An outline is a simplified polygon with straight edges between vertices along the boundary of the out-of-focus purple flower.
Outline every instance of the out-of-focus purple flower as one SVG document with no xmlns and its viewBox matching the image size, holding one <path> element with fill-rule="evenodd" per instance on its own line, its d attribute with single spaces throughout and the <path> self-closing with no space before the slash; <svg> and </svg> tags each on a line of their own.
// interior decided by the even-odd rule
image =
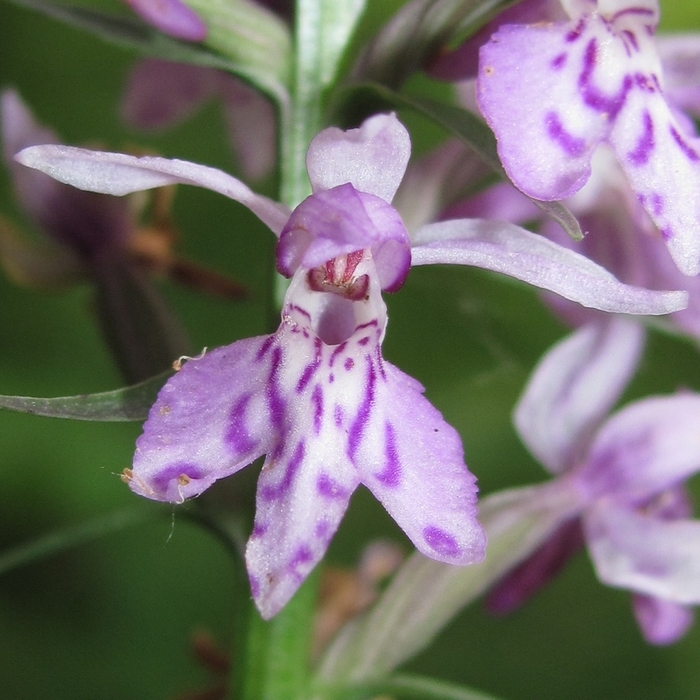
<svg viewBox="0 0 700 700">
<path fill-rule="evenodd" d="M 620 312 L 664 313 L 685 304 L 684 294 L 655 292 L 624 286 L 589 260 L 514 225 L 465 220 L 428 224 L 414 233 L 412 246 L 399 214 L 390 204 L 406 169 L 410 151 L 409 135 L 394 115 L 376 115 L 355 130 L 325 129 L 312 140 L 306 158 L 313 193 L 293 211 L 253 192 L 240 181 L 212 168 L 176 160 L 94 152 L 59 146 L 35 147 L 18 155 L 20 161 L 80 187 L 119 195 L 176 181 L 208 187 L 244 204 L 278 235 L 277 267 L 292 280 L 285 299 L 280 328 L 272 335 L 239 341 L 190 362 L 164 387 L 139 440 L 133 468 L 125 474 L 135 492 L 151 498 L 179 502 L 197 495 L 218 479 L 234 473 L 261 455 L 268 455 L 259 478 L 255 526 L 246 550 L 253 595 L 264 617 L 271 617 L 284 605 L 324 553 L 356 486 L 362 482 L 376 495 L 422 553 L 442 561 L 467 565 L 483 555 L 484 535 L 475 517 L 476 484 L 464 465 L 460 438 L 422 396 L 422 386 L 382 359 L 380 350 L 386 326 L 386 309 L 380 293 L 400 288 L 412 264 L 472 264 L 508 274 L 592 306 Z"/>
<path fill-rule="evenodd" d="M 688 392 L 636 401 L 606 419 L 609 408 L 616 402 L 638 362 L 642 339 L 640 327 L 629 321 L 615 318 L 582 327 L 547 353 L 534 372 L 514 412 L 514 422 L 523 442 L 552 474 L 579 499 L 581 530 L 599 578 L 605 583 L 633 591 L 635 615 L 646 639 L 654 644 L 669 644 L 684 634 L 693 618 L 688 606 L 700 604 L 700 523 L 690 519 L 690 508 L 682 483 L 700 469 L 700 395 Z M 544 583 L 580 543 L 580 527 L 575 520 L 565 522 L 555 537 L 497 586 L 491 602 L 497 610 L 511 609 Z"/>
<path fill-rule="evenodd" d="M 203 41 L 207 35 L 207 26 L 197 13 L 180 0 L 126 0 L 133 10 L 147 22 L 163 32 L 176 38 L 194 42 Z"/>
<path fill-rule="evenodd" d="M 609 144 L 641 204 L 658 227 L 678 268 L 687 275 L 700 273 L 700 194 L 700 141 L 687 128 L 687 120 L 678 118 L 665 99 L 663 69 L 653 40 L 659 14 L 656 0 L 561 0 L 570 22 L 503 25 L 481 49 L 477 92 L 480 109 L 498 138 L 499 155 L 509 176 L 519 189 L 538 200 L 564 199 L 579 190 L 590 177 L 592 155 L 601 143 Z"/>
<path fill-rule="evenodd" d="M 257 181 L 269 174 L 274 166 L 276 153 L 275 115 L 271 103 L 258 92 L 241 81 L 218 70 L 154 59 L 144 59 L 137 64 L 129 76 L 122 105 L 122 116 L 130 126 L 147 130 L 164 129 L 184 121 L 205 103 L 213 99 L 221 99 L 230 141 L 246 179 Z"/>
</svg>

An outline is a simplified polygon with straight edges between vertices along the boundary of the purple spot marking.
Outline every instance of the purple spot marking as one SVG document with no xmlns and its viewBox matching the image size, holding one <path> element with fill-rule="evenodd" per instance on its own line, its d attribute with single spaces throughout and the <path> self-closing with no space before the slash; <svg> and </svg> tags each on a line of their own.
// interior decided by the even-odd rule
<svg viewBox="0 0 700 700">
<path fill-rule="evenodd" d="M 659 216 L 663 213 L 664 205 L 664 201 L 662 196 L 657 193 L 653 193 L 651 196 L 651 204 L 650 208 L 653 216 Z"/>
<path fill-rule="evenodd" d="M 334 349 L 330 357 L 329 366 L 332 367 L 337 357 L 344 351 L 347 346 L 347 341 L 344 341 Z"/>
<path fill-rule="evenodd" d="M 305 456 L 305 445 L 302 439 L 298 444 L 288 464 L 284 475 L 281 481 L 276 485 L 265 486 L 261 489 L 260 496 L 262 500 L 267 502 L 274 501 L 282 497 L 288 492 Z"/>
<path fill-rule="evenodd" d="M 362 324 L 356 326 L 355 331 L 356 332 L 365 328 L 371 327 L 373 326 L 377 326 L 377 322 L 376 320 L 372 320 Z"/>
<path fill-rule="evenodd" d="M 548 112 L 545 116 L 545 123 L 549 136 L 560 145 L 567 155 L 574 157 L 580 157 L 586 152 L 587 148 L 585 139 L 574 136 L 566 131 L 559 118 L 555 112 Z"/>
<path fill-rule="evenodd" d="M 249 404 L 252 397 L 252 393 L 247 393 L 240 397 L 232 409 L 229 416 L 229 426 L 225 436 L 225 441 L 232 451 L 240 455 L 247 453 L 254 449 L 258 445 L 258 441 L 252 438 L 247 428 L 245 421 L 245 415 Z"/>
<path fill-rule="evenodd" d="M 334 421 L 336 426 L 339 427 L 342 425 L 344 418 L 344 413 L 343 409 L 340 405 L 336 405 L 334 409 Z"/>
<path fill-rule="evenodd" d="M 297 394 L 301 394 L 308 384 L 318 369 L 321 363 L 320 357 L 317 356 L 313 361 L 306 365 L 299 380 L 295 389 Z"/>
<path fill-rule="evenodd" d="M 580 37 L 585 26 L 585 18 L 579 21 L 575 27 L 566 34 L 565 39 L 566 43 L 571 43 L 575 41 Z"/>
<path fill-rule="evenodd" d="M 348 436 L 348 456 L 353 461 L 369 418 L 374 401 L 376 384 L 376 373 L 371 359 L 367 357 L 367 378 L 365 384 L 365 394 L 356 416 L 350 428 Z"/>
<path fill-rule="evenodd" d="M 643 115 L 643 132 L 637 143 L 636 148 L 627 155 L 632 164 L 639 166 L 643 165 L 647 163 L 655 146 L 653 122 L 650 114 L 648 110 L 644 110 Z"/>
<path fill-rule="evenodd" d="M 672 229 L 669 227 L 665 227 L 660 229 L 660 232 L 664 241 L 668 242 L 672 239 L 674 234 Z"/>
<path fill-rule="evenodd" d="M 361 338 L 358 342 L 359 345 L 364 347 L 365 346 L 370 342 L 370 337 L 366 336 L 366 337 Z"/>
<path fill-rule="evenodd" d="M 295 304 L 290 304 L 289 308 L 291 312 L 292 311 L 296 311 L 303 315 L 304 316 L 309 320 L 311 320 L 311 315 L 306 310 L 299 306 Z"/>
<path fill-rule="evenodd" d="M 190 480 L 196 480 L 205 476 L 205 471 L 200 467 L 192 463 L 186 462 L 179 462 L 170 465 L 160 471 L 152 477 L 151 481 L 156 491 L 165 493 L 171 481 L 175 480 L 179 477 L 184 475 L 190 478 Z"/>
<path fill-rule="evenodd" d="M 624 105 L 628 93 L 634 84 L 631 75 L 625 75 L 623 82 L 617 94 L 611 96 L 607 96 L 592 84 L 592 75 L 597 62 L 597 42 L 594 37 L 587 45 L 584 54 L 584 66 L 578 81 L 584 101 L 588 106 L 602 113 L 607 113 L 611 120 L 615 119 Z"/>
<path fill-rule="evenodd" d="M 656 13 L 653 10 L 645 8 L 637 7 L 631 7 L 619 11 L 613 15 L 610 19 L 610 21 L 614 22 L 620 17 L 626 14 L 641 15 L 652 16 Z"/>
<path fill-rule="evenodd" d="M 354 367 L 355 363 L 353 358 L 347 358 L 344 363 L 344 366 L 345 370 L 349 371 Z"/>
<path fill-rule="evenodd" d="M 635 35 L 632 31 L 628 30 L 623 30 L 622 33 L 634 49 L 635 51 L 639 52 L 639 47 L 638 42 Z"/>
<path fill-rule="evenodd" d="M 255 522 L 251 534 L 251 539 L 261 537 L 267 532 L 269 525 L 266 523 Z"/>
<path fill-rule="evenodd" d="M 320 432 L 322 423 L 323 411 L 323 393 L 320 385 L 316 384 L 312 393 L 311 400 L 314 410 L 314 417 L 313 419 L 314 431 L 317 436 Z"/>
<path fill-rule="evenodd" d="M 689 160 L 694 162 L 699 160 L 700 158 L 695 150 L 689 146 L 681 135 L 672 124 L 669 127 L 670 133 L 677 144 Z"/>
<path fill-rule="evenodd" d="M 556 56 L 551 62 L 552 69 L 559 70 L 566 64 L 567 54 L 564 52 Z"/>
<path fill-rule="evenodd" d="M 440 528 L 433 526 L 428 526 L 423 531 L 423 536 L 429 547 L 442 556 L 450 558 L 457 558 L 461 552 L 460 548 L 455 538 Z"/>
<path fill-rule="evenodd" d="M 333 383 L 334 381 L 334 374 L 332 373 L 330 373 L 329 378 L 329 383 Z"/>
<path fill-rule="evenodd" d="M 343 500 L 348 498 L 349 494 L 337 481 L 330 476 L 324 473 L 319 475 L 317 482 L 317 489 L 319 494 L 325 498 L 332 499 L 338 499 Z"/>
<path fill-rule="evenodd" d="M 266 387 L 266 396 L 272 421 L 275 426 L 279 428 L 283 426 L 285 410 L 285 402 L 282 397 L 278 385 L 278 377 L 282 361 L 282 350 L 278 345 L 273 352 L 270 377 Z"/>
<path fill-rule="evenodd" d="M 636 73 L 634 76 L 634 81 L 637 86 L 642 90 L 649 93 L 653 93 L 656 91 L 658 83 L 658 79 L 655 80 L 655 75 L 647 76 L 641 73 Z"/>
<path fill-rule="evenodd" d="M 321 520 L 316 524 L 314 532 L 316 538 L 321 541 L 325 543 L 329 540 L 332 533 L 332 527 L 331 523 L 326 520 Z"/>
<path fill-rule="evenodd" d="M 287 566 L 287 571 L 297 580 L 301 582 L 310 568 L 309 565 L 313 563 L 314 556 L 312 550 L 306 545 L 300 545 L 292 557 Z M 301 572 L 297 571 L 301 567 Z"/>
<path fill-rule="evenodd" d="M 386 460 L 383 471 L 375 475 L 378 481 L 388 487 L 396 487 L 400 484 L 402 471 L 397 448 L 395 432 L 393 425 L 389 422 L 385 423 L 385 454 Z"/>
<path fill-rule="evenodd" d="M 255 357 L 255 361 L 258 362 L 263 359 L 271 347 L 275 340 L 275 335 L 270 335 L 263 343 Z"/>
<path fill-rule="evenodd" d="M 260 585 L 258 580 L 256 577 L 249 574 L 249 580 L 251 591 L 253 598 L 257 598 L 260 592 Z"/>
</svg>

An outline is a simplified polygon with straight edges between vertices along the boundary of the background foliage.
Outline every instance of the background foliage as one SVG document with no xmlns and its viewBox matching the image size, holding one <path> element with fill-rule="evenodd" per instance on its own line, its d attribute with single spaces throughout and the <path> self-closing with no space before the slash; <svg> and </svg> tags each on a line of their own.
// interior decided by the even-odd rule
<svg viewBox="0 0 700 700">
<path fill-rule="evenodd" d="M 205 687 L 212 679 L 190 657 L 192 632 L 206 628 L 226 650 L 233 639 L 234 568 L 224 547 L 211 534 L 181 517 L 176 510 L 152 511 L 153 519 L 0 576 L 0 687 L 11 700 L 174 699 L 187 690 Z M 696 627 L 679 643 L 667 649 L 651 648 L 641 639 L 631 613 L 628 594 L 600 586 L 583 554 L 559 578 L 521 611 L 505 619 L 490 617 L 477 604 L 460 615 L 430 649 L 410 664 L 409 669 L 457 681 L 512 700 L 607 698 L 619 700 L 694 700 L 700 686 L 700 628 Z M 536 359 L 567 330 L 554 320 L 533 291 L 470 268 L 414 270 L 400 295 L 387 299 L 391 318 L 384 356 L 426 385 L 428 397 L 461 432 L 470 469 L 479 477 L 482 493 L 545 478 L 519 442 L 510 424 L 510 411 Z M 220 106 L 212 103 L 191 120 L 167 134 L 146 136 L 126 129 L 119 117 L 120 96 L 136 57 L 22 9 L 4 3 L 0 5 L 0 86 L 15 86 L 42 122 L 52 126 L 67 143 L 96 145 L 121 150 L 134 144 L 238 173 L 227 143 Z M 0 546 L 7 549 L 45 533 L 129 506 L 141 506 L 117 476 L 130 462 L 139 425 L 71 422 L 3 412 L 0 417 Z M 88 287 L 50 296 L 17 287 L 0 276 L 0 394 L 65 395 L 118 388 L 121 382 L 94 324 Z M 243 282 L 251 293 L 246 302 L 225 302 L 164 283 L 164 291 L 185 321 L 196 347 L 214 347 L 265 331 L 267 289 L 273 237 L 246 209 L 207 191 L 179 187 L 174 213 L 182 236 L 181 251 Z M 700 389 L 698 350 L 684 342 L 655 335 L 627 398 L 689 386 Z M 369 494 L 360 490 L 330 550 L 329 561 L 352 566 L 366 541 L 381 535 L 409 544 Z M 213 489 L 209 498 L 251 506 L 256 466 Z M 700 29 L 700 12 L 694 3 L 663 3 L 665 28 Z M 400 2 L 373 3 L 361 26 L 366 36 Z M 426 148 L 440 133 L 415 116 L 408 120 L 417 147 Z M 20 222 L 5 172 L 0 173 L 0 211 Z M 263 185 L 273 195 L 274 177 Z"/>
</svg>

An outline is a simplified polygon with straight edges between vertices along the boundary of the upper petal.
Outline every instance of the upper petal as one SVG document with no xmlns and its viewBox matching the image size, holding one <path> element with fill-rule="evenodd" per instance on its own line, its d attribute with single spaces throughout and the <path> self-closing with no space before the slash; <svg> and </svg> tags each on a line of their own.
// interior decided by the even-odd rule
<svg viewBox="0 0 700 700">
<path fill-rule="evenodd" d="M 623 284 L 604 269 L 587 258 L 513 224 L 493 221 L 463 219 L 442 222 L 421 227 L 413 236 L 412 261 L 414 265 L 431 264 L 452 264 L 473 265 L 511 276 L 540 288 L 546 289 L 588 307 L 619 313 L 659 315 L 682 309 L 687 306 L 687 292 L 658 292 Z"/>
<path fill-rule="evenodd" d="M 411 143 L 407 131 L 393 113 L 376 115 L 364 121 L 359 128 L 345 131 L 333 126 L 321 132 L 311 141 L 306 158 L 308 172 L 314 192 L 329 189 L 349 182 L 359 191 L 378 196 L 387 202 L 391 202 L 403 177 L 410 155 Z"/>
<path fill-rule="evenodd" d="M 637 366 L 644 341 L 644 330 L 637 322 L 613 317 L 583 327 L 554 346 L 538 363 L 515 409 L 513 417 L 519 435 L 530 451 L 552 472 L 557 473 L 571 468 L 583 455 L 593 431 L 602 421 L 625 388 Z"/>
<path fill-rule="evenodd" d="M 660 598 L 680 604 L 700 604 L 700 523 L 692 520 L 663 521 L 657 518 L 644 515 L 630 509 L 601 502 L 587 512 L 584 520 L 587 543 L 598 576 L 604 583 Z"/>
<path fill-rule="evenodd" d="M 66 146 L 35 146 L 23 150 L 15 157 L 20 163 L 46 173 L 55 179 L 81 189 L 115 195 L 121 195 L 170 184 L 181 183 L 204 187 L 220 193 L 245 205 L 278 235 L 289 217 L 290 212 L 286 207 L 254 192 L 239 180 L 215 168 L 176 159 L 167 159 L 159 157 L 138 157 L 117 153 L 101 152 Z"/>
<path fill-rule="evenodd" d="M 380 501 L 420 551 L 428 557 L 452 564 L 469 564 L 478 562 L 483 558 L 486 541 L 483 530 L 476 518 L 476 481 L 465 465 L 461 440 L 456 432 L 422 394 L 423 388 L 419 383 L 388 363 L 374 367 L 368 364 L 367 395 L 367 414 L 357 435 L 357 444 L 353 452 L 353 460 L 359 470 L 362 481 Z"/>
<path fill-rule="evenodd" d="M 579 469 L 578 478 L 590 497 L 609 495 L 627 502 L 643 503 L 656 494 L 679 484 L 700 469 L 700 395 L 688 392 L 672 396 L 652 397 L 630 404 L 609 419 L 595 437 L 585 464 Z"/>
<path fill-rule="evenodd" d="M 352 184 L 347 183 L 328 190 L 321 190 L 308 197 L 295 209 L 282 232 L 277 250 L 277 269 L 284 275 L 291 276 L 299 266 L 311 269 L 341 255 L 370 248 L 382 288 L 392 291 L 400 287 L 409 271 L 411 254 L 408 235 L 397 211 L 383 199 L 373 195 L 357 191 Z"/>
<path fill-rule="evenodd" d="M 177 502 L 198 495 L 218 479 L 230 475 L 271 449 L 275 437 L 269 407 L 265 401 L 265 391 L 270 373 L 270 354 L 266 352 L 275 336 L 263 336 L 239 341 L 188 361 L 164 386 L 151 410 L 142 435 L 138 440 L 129 486 L 136 492 L 151 499 Z"/>
</svg>

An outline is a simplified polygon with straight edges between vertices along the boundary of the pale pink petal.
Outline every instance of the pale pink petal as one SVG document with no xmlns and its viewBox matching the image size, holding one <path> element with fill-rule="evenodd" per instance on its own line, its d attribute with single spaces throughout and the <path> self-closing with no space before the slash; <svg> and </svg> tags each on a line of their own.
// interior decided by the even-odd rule
<svg viewBox="0 0 700 700">
<path fill-rule="evenodd" d="M 410 138 L 406 130 L 393 113 L 376 115 L 364 121 L 359 128 L 344 131 L 333 126 L 321 132 L 312 140 L 307 153 L 306 163 L 313 190 L 326 190 L 349 182 L 359 191 L 378 196 L 387 202 L 391 202 L 404 175 L 410 155 Z"/>
<path fill-rule="evenodd" d="M 656 494 L 679 484 L 700 469 L 700 396 L 689 392 L 672 396 L 652 397 L 630 404 L 609 419 L 595 437 L 585 465 L 579 470 L 579 477 L 591 497 L 611 495 L 629 502 L 643 503 Z"/>
<path fill-rule="evenodd" d="M 575 23 L 534 25 L 505 25 L 481 48 L 477 96 L 480 110 L 496 135 L 499 155 L 507 173 L 516 186 L 531 197 L 544 200 L 563 199 L 580 189 L 590 176 L 592 153 L 608 132 L 609 124 L 595 109 L 587 106 L 581 94 L 580 79 L 587 61 L 586 51 L 591 41 L 606 41 L 597 23 L 590 23 L 578 29 Z M 627 91 L 616 85 L 600 95 L 601 107 L 614 116 L 622 108 Z M 624 48 L 621 57 L 609 56 L 611 64 L 624 57 Z M 575 40 L 566 39 L 578 31 Z M 617 43 L 612 43 L 609 50 L 617 49 Z"/>
<path fill-rule="evenodd" d="M 171 160 L 159 157 L 138 157 L 117 153 L 100 152 L 66 146 L 34 146 L 19 153 L 16 158 L 20 163 L 44 172 L 57 180 L 85 190 L 115 195 L 123 195 L 134 192 L 177 183 L 199 186 L 213 190 L 245 205 L 278 236 L 288 219 L 290 212 L 286 207 L 254 192 L 239 180 L 215 168 L 176 159 Z"/>
<path fill-rule="evenodd" d="M 611 317 L 583 327 L 554 346 L 538 363 L 515 409 L 513 419 L 521 439 L 532 453 L 553 473 L 558 473 L 572 468 L 584 455 L 594 431 L 618 399 L 637 367 L 644 341 L 644 329 L 637 323 L 626 319 Z"/>
<path fill-rule="evenodd" d="M 601 267 L 587 258 L 513 224 L 490 221 L 463 219 L 442 222 L 421 227 L 413 236 L 412 265 L 439 264 L 473 265 L 514 277 L 540 288 L 548 290 L 588 307 L 619 313 L 659 315 L 679 310 L 687 307 L 687 292 L 657 292 L 623 284 Z"/>
<path fill-rule="evenodd" d="M 367 416 L 359 427 L 357 447 L 354 456 L 363 482 L 380 501 L 420 551 L 428 557 L 452 564 L 470 564 L 482 560 L 486 543 L 484 533 L 476 518 L 476 481 L 465 466 L 461 442 L 457 433 L 422 395 L 423 386 L 388 363 L 384 363 L 382 372 L 368 375 L 370 398 L 367 404 Z"/>
<path fill-rule="evenodd" d="M 688 520 L 664 521 L 655 517 L 650 517 L 627 508 L 602 502 L 587 510 L 584 520 L 587 543 L 598 577 L 606 584 L 661 598 L 681 605 L 700 604 L 700 522 Z"/>
<path fill-rule="evenodd" d="M 647 642 L 657 645 L 668 645 L 674 643 L 683 637 L 693 623 L 694 617 L 693 611 L 689 608 L 670 601 L 655 597 L 635 593 L 633 597 L 633 607 L 635 618 Z"/>
<path fill-rule="evenodd" d="M 700 139 L 687 135 L 674 117 L 660 92 L 650 85 L 649 92 L 635 91 L 628 97 L 628 105 L 614 126 L 610 136 L 610 142 L 625 173 L 640 202 L 659 229 L 678 268 L 686 275 L 697 275 L 700 271 L 700 193 Z"/>
<path fill-rule="evenodd" d="M 185 362 L 181 370 L 166 383 L 151 410 L 142 435 L 138 440 L 130 482 L 132 490 L 143 496 L 157 500 L 179 502 L 198 495 L 215 481 L 237 471 L 271 449 L 275 436 L 269 408 L 265 401 L 265 386 L 270 373 L 270 358 L 263 351 L 270 341 L 270 335 L 240 341 Z"/>
</svg>

